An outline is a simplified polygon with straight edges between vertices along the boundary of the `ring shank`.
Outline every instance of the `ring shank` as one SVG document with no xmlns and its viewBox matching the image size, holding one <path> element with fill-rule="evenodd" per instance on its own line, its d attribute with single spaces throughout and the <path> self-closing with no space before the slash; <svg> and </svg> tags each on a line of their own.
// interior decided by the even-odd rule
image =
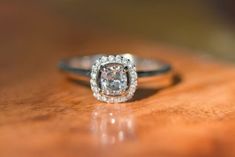
<svg viewBox="0 0 235 157">
<path fill-rule="evenodd" d="M 161 61 L 158 61 L 150 59 L 145 59 L 129 54 L 122 54 L 120 55 L 131 60 L 136 66 L 138 77 L 146 77 L 160 75 L 168 72 L 171 71 L 171 67 L 170 64 L 165 63 Z M 92 65 L 94 64 L 97 59 L 106 55 L 90 55 L 92 56 L 87 56 L 79 57 L 77 56 L 68 58 L 61 60 L 59 64 L 59 68 L 63 71 L 68 73 L 81 75 L 83 76 L 90 77 L 91 69 Z"/>
</svg>

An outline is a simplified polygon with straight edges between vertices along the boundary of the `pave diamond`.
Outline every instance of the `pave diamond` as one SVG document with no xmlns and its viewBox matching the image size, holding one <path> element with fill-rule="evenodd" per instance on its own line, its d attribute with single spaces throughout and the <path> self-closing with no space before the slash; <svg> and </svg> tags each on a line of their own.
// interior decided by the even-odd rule
<svg viewBox="0 0 235 157">
<path fill-rule="evenodd" d="M 98 100 L 110 103 L 114 103 L 123 102 L 127 101 L 132 98 L 136 90 L 137 84 L 137 75 L 136 71 L 135 66 L 132 61 L 120 55 L 114 56 L 110 55 L 112 56 L 104 56 L 98 59 L 95 63 L 92 68 L 91 75 L 91 88 L 93 92 L 93 94 Z"/>
<path fill-rule="evenodd" d="M 110 64 L 106 64 L 100 71 L 101 72 L 100 85 L 103 93 L 107 95 L 110 95 L 115 96 L 120 95 L 125 92 L 128 87 L 128 77 L 123 65 L 119 64 L 111 63 Z"/>
</svg>

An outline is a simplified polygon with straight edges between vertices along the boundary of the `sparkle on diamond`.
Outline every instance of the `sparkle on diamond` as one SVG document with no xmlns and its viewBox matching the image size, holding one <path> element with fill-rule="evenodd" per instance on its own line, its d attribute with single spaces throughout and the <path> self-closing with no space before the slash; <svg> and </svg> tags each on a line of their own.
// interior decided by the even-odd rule
<svg viewBox="0 0 235 157">
<path fill-rule="evenodd" d="M 128 80 L 127 73 L 123 65 L 114 63 L 110 63 L 103 66 L 100 71 L 101 72 L 100 79 L 100 85 L 102 92 L 106 95 L 116 96 L 120 95 L 127 90 L 128 86 Z"/>
</svg>

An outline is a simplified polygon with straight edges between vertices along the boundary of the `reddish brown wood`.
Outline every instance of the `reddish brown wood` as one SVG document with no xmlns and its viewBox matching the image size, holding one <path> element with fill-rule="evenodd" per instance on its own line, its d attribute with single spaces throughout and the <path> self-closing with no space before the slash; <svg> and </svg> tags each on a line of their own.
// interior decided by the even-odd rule
<svg viewBox="0 0 235 157">
<path fill-rule="evenodd" d="M 200 156 L 234 156 L 235 136 L 234 130 L 235 94 L 235 66 L 185 54 L 188 50 L 171 48 L 141 41 L 105 40 L 89 39 L 83 48 L 79 48 L 73 54 L 64 51 L 47 53 L 26 53 L 16 54 L 13 58 L 5 54 L 1 54 L 2 64 L 1 68 L 0 99 L 0 157 L 51 156 L 61 157 L 76 156 L 167 156 L 177 157 Z M 59 58 L 70 55 L 94 52 L 124 51 L 133 52 L 141 56 L 163 59 L 172 63 L 178 75 L 175 84 L 169 85 L 169 78 L 157 78 L 141 82 L 134 101 L 119 105 L 109 105 L 98 102 L 93 96 L 88 84 L 83 84 L 68 80 L 57 70 L 56 65 Z M 115 117 L 110 116 L 110 112 Z"/>
</svg>

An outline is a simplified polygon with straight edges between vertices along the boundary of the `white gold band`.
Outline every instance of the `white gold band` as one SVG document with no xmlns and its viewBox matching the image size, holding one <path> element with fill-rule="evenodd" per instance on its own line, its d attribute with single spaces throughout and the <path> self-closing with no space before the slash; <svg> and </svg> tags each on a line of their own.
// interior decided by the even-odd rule
<svg viewBox="0 0 235 157">
<path fill-rule="evenodd" d="M 160 75 L 168 72 L 171 70 L 171 66 L 163 62 L 148 59 L 144 59 L 134 56 L 130 54 L 124 54 L 120 55 L 98 55 L 79 57 L 73 57 L 66 59 L 62 60 L 59 65 L 61 70 L 68 73 L 76 74 L 84 76 L 90 76 L 90 83 L 93 94 L 98 100 L 110 103 L 114 103 L 125 102 L 131 99 L 136 91 L 137 85 L 137 81 L 138 77 L 143 77 Z"/>
</svg>

